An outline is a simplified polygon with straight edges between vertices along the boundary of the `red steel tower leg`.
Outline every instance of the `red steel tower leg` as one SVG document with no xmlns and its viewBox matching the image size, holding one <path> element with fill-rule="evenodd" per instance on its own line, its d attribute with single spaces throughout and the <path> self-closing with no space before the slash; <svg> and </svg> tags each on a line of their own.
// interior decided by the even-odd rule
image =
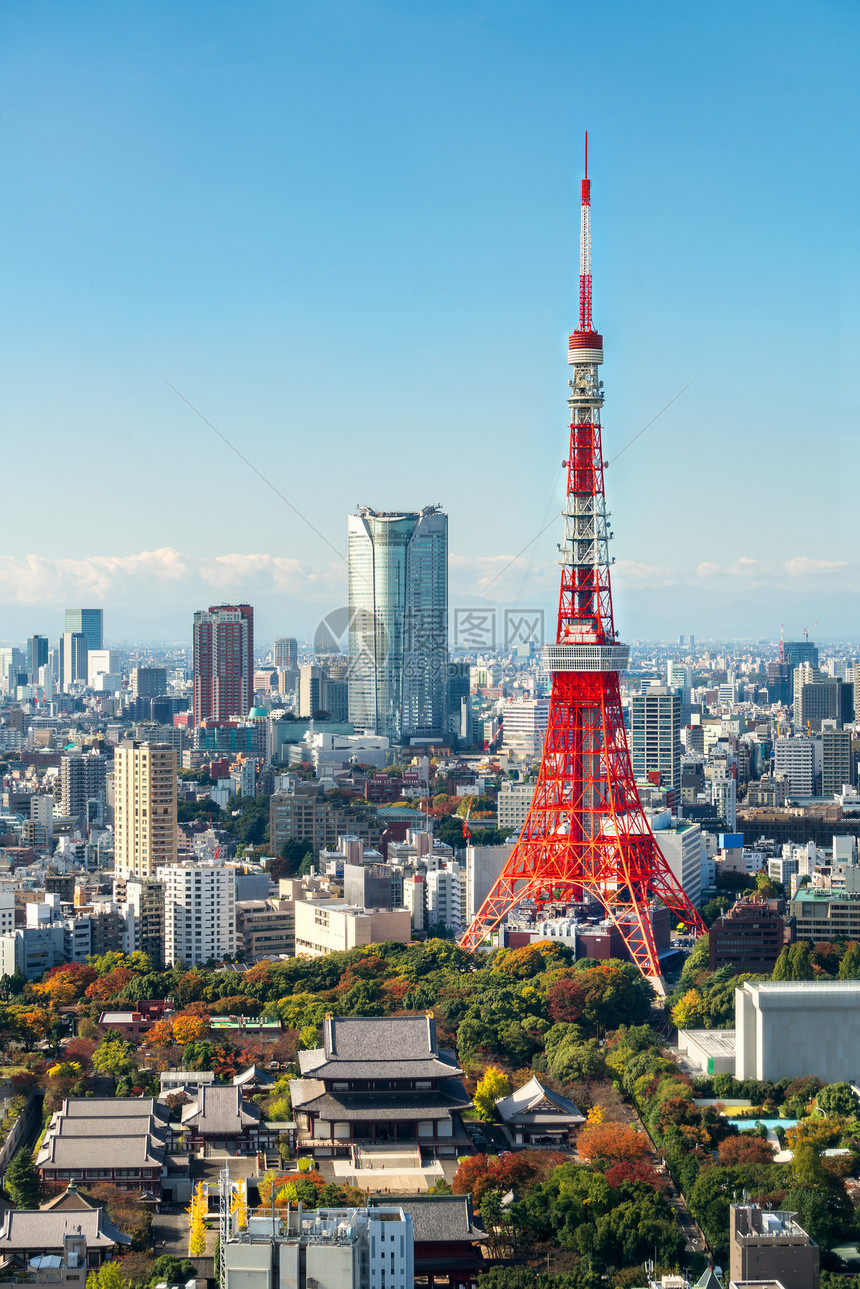
<svg viewBox="0 0 860 1289">
<path fill-rule="evenodd" d="M 604 400 L 598 368 L 603 361 L 603 340 L 592 324 L 590 198 L 586 150 L 586 176 L 582 182 L 579 328 L 569 337 L 571 419 L 561 583 L 556 644 L 544 648 L 544 662 L 552 677 L 552 695 L 540 771 L 532 804 L 517 843 L 503 871 L 460 942 L 467 950 L 479 946 L 524 899 L 542 904 L 553 898 L 596 900 L 620 932 L 639 971 L 658 985 L 662 979 L 650 918 L 650 903 L 660 901 L 688 927 L 703 933 L 704 925 L 661 854 L 641 805 L 632 770 L 620 698 L 620 673 L 627 667 L 629 648 L 616 637 L 612 604 L 600 413 Z"/>
</svg>

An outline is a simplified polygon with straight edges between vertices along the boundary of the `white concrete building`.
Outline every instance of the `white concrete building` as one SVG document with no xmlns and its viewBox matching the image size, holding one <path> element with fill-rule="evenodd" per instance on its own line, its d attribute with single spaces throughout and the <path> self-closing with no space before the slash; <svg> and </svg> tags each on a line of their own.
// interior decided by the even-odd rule
<svg viewBox="0 0 860 1289">
<path fill-rule="evenodd" d="M 272 1285 L 288 1289 L 412 1289 L 415 1283 L 413 1218 L 396 1206 L 361 1209 L 321 1209 L 302 1214 L 301 1210 L 287 1214 L 285 1232 L 280 1217 L 251 1216 L 240 1238 L 227 1240 L 222 1253 L 226 1274 L 226 1289 L 269 1289 Z"/>
<path fill-rule="evenodd" d="M 426 872 L 424 885 L 425 889 L 426 926 L 431 927 L 441 922 L 458 935 L 464 930 L 465 876 L 455 863 L 445 867 L 434 870 L 430 869 Z"/>
<path fill-rule="evenodd" d="M 815 782 L 815 760 L 813 739 L 805 737 L 779 738 L 774 741 L 774 777 L 785 777 L 789 783 L 792 796 L 809 797 L 814 796 Z"/>
<path fill-rule="evenodd" d="M 171 967 L 181 959 L 188 968 L 204 964 L 211 959 L 219 960 L 235 954 L 235 890 L 234 871 L 218 860 L 201 863 L 184 862 L 158 868 L 156 876 L 164 885 L 165 966 Z"/>
<path fill-rule="evenodd" d="M 479 846 L 469 845 L 466 849 L 466 921 L 471 922 L 501 873 L 513 849 L 513 843 L 506 843 L 498 846 Z"/>
<path fill-rule="evenodd" d="M 501 785 L 497 800 L 497 828 L 513 835 L 518 832 L 525 820 L 533 798 L 536 784 L 504 780 Z"/>
<path fill-rule="evenodd" d="M 651 822 L 657 844 L 675 878 L 683 888 L 694 908 L 699 904 L 701 896 L 702 865 L 706 857 L 705 843 L 700 824 L 681 821 L 670 817 L 667 810 L 662 815 L 652 818 Z"/>
<path fill-rule="evenodd" d="M 550 699 L 540 699 L 517 699 L 506 702 L 504 710 L 504 728 L 503 741 L 506 751 L 525 757 L 533 757 L 541 754 L 547 726 Z"/>
<path fill-rule="evenodd" d="M 411 942 L 412 916 L 408 908 L 388 910 L 364 910 L 345 904 L 342 900 L 315 900 L 295 903 L 295 956 L 323 956 L 331 952 L 342 951 L 361 945 L 388 941 Z"/>
<path fill-rule="evenodd" d="M 97 650 L 89 650 L 87 654 L 87 682 L 89 687 L 93 688 L 97 677 L 106 674 L 119 678 L 119 684 L 117 688 L 121 686 L 122 667 L 120 651 L 112 649 L 99 649 Z"/>
<path fill-rule="evenodd" d="M 814 1075 L 827 1083 L 860 1081 L 860 1026 L 857 1022 L 860 1005 L 860 981 L 746 982 L 735 993 L 735 1020 L 736 1042 L 735 1077 L 740 1080 L 752 1079 L 776 1081 Z"/>
</svg>

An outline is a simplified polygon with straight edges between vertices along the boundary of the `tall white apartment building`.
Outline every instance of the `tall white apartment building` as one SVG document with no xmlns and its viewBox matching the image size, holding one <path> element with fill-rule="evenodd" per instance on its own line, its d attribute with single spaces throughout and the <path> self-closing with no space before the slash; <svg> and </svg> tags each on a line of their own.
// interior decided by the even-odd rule
<svg viewBox="0 0 860 1289">
<path fill-rule="evenodd" d="M 712 804 L 716 806 L 718 818 L 724 822 L 728 832 L 734 832 L 736 827 L 737 793 L 736 781 L 729 770 L 723 770 L 713 776 L 710 784 Z"/>
<path fill-rule="evenodd" d="M 774 776 L 788 778 L 791 793 L 796 796 L 813 796 L 815 784 L 815 758 L 813 741 L 807 737 L 779 738 L 774 741 Z"/>
<path fill-rule="evenodd" d="M 428 869 L 425 875 L 425 892 L 426 926 L 431 927 L 443 922 L 452 931 L 459 935 L 465 928 L 466 897 L 465 882 L 465 874 L 458 865 L 453 863 L 448 866 L 433 871 Z"/>
<path fill-rule="evenodd" d="M 218 960 L 234 955 L 236 943 L 235 920 L 235 877 L 233 868 L 227 868 L 219 859 L 201 863 L 184 862 L 157 868 L 157 876 L 164 886 L 164 912 L 165 964 L 168 968 L 181 959 L 187 967 L 202 965 L 211 959 Z"/>
<path fill-rule="evenodd" d="M 135 876 L 142 877 L 152 876 L 160 865 L 173 863 L 177 860 L 178 838 L 177 809 L 177 765 L 175 749 L 166 745 L 125 740 L 115 750 L 114 773 L 115 874 L 119 877 Z"/>
<path fill-rule="evenodd" d="M 504 709 L 504 730 L 503 741 L 506 749 L 523 756 L 538 756 L 541 752 L 547 728 L 550 700 L 545 698 L 538 699 L 518 699 L 507 702 Z"/>
<path fill-rule="evenodd" d="M 630 744 L 633 772 L 637 782 L 644 782 L 650 773 L 660 772 L 662 787 L 680 790 L 681 743 L 680 734 L 680 717 L 681 701 L 678 695 L 664 686 L 653 686 L 631 698 L 631 717 Z"/>
</svg>

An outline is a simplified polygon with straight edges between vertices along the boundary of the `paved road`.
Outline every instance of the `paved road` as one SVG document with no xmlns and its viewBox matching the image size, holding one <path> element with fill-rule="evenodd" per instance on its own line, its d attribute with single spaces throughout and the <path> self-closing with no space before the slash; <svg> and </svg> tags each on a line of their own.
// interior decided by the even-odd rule
<svg viewBox="0 0 860 1289">
<path fill-rule="evenodd" d="M 172 1205 L 168 1210 L 154 1215 L 152 1228 L 153 1252 L 155 1258 L 165 1253 L 181 1258 L 187 1257 L 188 1248 L 188 1215 L 180 1208 Z"/>
</svg>

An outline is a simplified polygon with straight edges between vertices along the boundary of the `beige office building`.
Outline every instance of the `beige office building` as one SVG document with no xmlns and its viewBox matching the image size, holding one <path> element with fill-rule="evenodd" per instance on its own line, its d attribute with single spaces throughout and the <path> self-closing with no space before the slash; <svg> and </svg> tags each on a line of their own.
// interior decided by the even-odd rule
<svg viewBox="0 0 860 1289">
<path fill-rule="evenodd" d="M 357 946 L 388 941 L 411 942 L 411 914 L 409 909 L 379 910 L 362 910 L 336 900 L 314 900 L 295 903 L 295 956 L 323 956 L 332 952 L 348 950 Z"/>
<path fill-rule="evenodd" d="M 125 740 L 116 747 L 114 763 L 115 876 L 154 877 L 158 867 L 176 862 L 178 841 L 177 814 L 177 763 L 174 749 L 166 745 Z"/>
</svg>

